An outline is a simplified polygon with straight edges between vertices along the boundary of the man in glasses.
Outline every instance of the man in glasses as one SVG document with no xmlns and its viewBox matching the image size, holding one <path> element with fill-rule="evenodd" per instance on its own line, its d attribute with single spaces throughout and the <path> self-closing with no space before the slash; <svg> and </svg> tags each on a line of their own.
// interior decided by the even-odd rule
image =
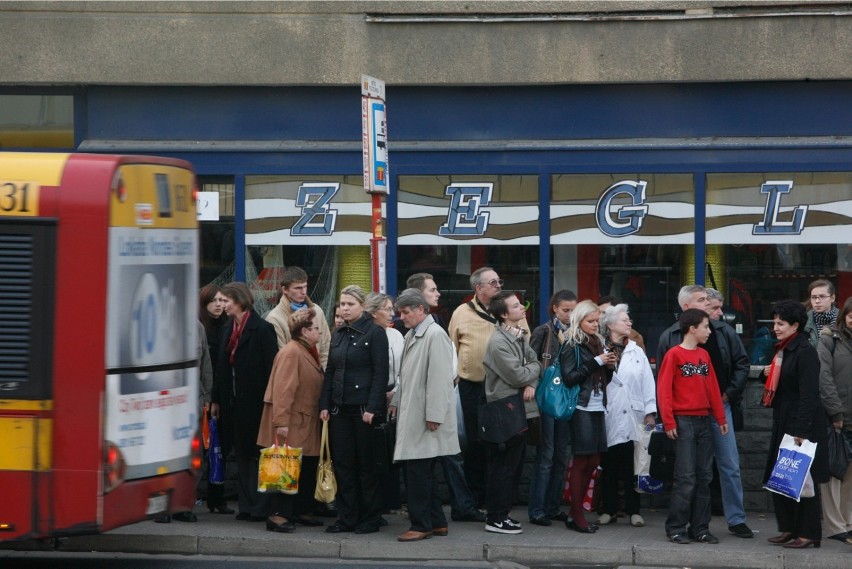
<svg viewBox="0 0 852 569">
<path fill-rule="evenodd" d="M 464 467 L 468 486 L 478 506 L 485 502 L 485 467 L 486 461 L 485 448 L 478 437 L 478 409 L 480 400 L 484 401 L 484 388 L 485 372 L 483 361 L 487 344 L 497 325 L 496 319 L 488 312 L 489 303 L 502 289 L 503 281 L 492 267 L 481 267 L 473 272 L 470 277 L 470 283 L 474 293 L 473 299 L 461 305 L 454 311 L 450 321 L 448 332 L 456 348 L 458 356 L 458 383 L 467 440 L 467 447 L 464 453 Z M 529 332 L 528 323 L 524 320 L 520 325 Z"/>
<path fill-rule="evenodd" d="M 702 347 L 708 352 L 716 375 L 723 401 L 729 432 L 728 436 L 722 436 L 717 429 L 712 429 L 716 464 L 719 474 L 723 508 L 729 530 L 734 535 L 741 538 L 753 538 L 753 533 L 746 523 L 739 459 L 734 430 L 742 427 L 742 414 L 738 410 L 750 368 L 749 360 L 742 341 L 731 326 L 718 319 L 710 318 L 711 335 Z M 709 313 L 711 304 L 706 287 L 691 284 L 680 289 L 677 300 L 681 310 L 696 308 Z M 677 322 L 661 334 L 656 362 L 659 367 L 668 350 L 682 342 L 679 326 Z"/>
</svg>

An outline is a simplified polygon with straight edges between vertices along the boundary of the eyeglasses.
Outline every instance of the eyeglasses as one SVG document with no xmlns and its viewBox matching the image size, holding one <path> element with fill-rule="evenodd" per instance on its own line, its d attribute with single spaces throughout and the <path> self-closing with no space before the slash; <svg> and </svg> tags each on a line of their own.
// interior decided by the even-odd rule
<svg viewBox="0 0 852 569">
<path fill-rule="evenodd" d="M 480 284 L 486 285 L 497 286 L 502 287 L 504 283 L 504 279 L 493 279 L 491 281 L 485 282 L 481 282 Z"/>
<path fill-rule="evenodd" d="M 811 301 L 816 301 L 825 300 L 831 297 L 828 295 L 822 294 L 824 295 L 813 295 L 810 297 Z"/>
</svg>

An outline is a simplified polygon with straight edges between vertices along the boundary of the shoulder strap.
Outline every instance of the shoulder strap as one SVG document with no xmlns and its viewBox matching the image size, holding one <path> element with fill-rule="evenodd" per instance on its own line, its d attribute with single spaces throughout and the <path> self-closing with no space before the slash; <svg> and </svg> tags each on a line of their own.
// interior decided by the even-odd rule
<svg viewBox="0 0 852 569">
<path fill-rule="evenodd" d="M 548 323 L 548 331 L 545 342 L 544 350 L 541 355 L 542 363 L 544 366 L 550 365 L 552 358 L 550 351 L 551 340 L 553 335 L 553 327 Z"/>
<path fill-rule="evenodd" d="M 483 319 L 494 324 L 498 323 L 497 322 L 496 318 L 486 313 L 482 312 L 477 309 L 472 301 L 468 301 L 466 304 L 473 310 L 473 312 Z"/>
<path fill-rule="evenodd" d="M 580 366 L 580 364 L 579 343 L 575 343 L 574 345 L 575 355 L 575 369 L 579 370 Z"/>
</svg>

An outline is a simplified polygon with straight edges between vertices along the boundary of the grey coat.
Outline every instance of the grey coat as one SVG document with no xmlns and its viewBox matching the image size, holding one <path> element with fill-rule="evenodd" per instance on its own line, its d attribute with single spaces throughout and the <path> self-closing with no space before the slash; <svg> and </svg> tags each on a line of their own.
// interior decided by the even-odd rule
<svg viewBox="0 0 852 569">
<path fill-rule="evenodd" d="M 819 343 L 817 349 L 820 362 L 820 394 L 822 403 L 832 422 L 842 420 L 846 423 L 852 422 L 852 341 L 825 326 L 819 338 Z M 852 428 L 850 424 L 847 428 Z"/>
<path fill-rule="evenodd" d="M 447 334 L 429 315 L 424 322 L 424 328 L 411 330 L 407 334 L 401 362 L 399 387 L 390 403 L 398 409 L 397 432 L 394 454 L 394 461 L 423 459 L 460 453 L 458 438 L 454 383 L 455 373 L 452 344 Z M 441 424 L 435 431 L 430 431 L 426 425 L 427 421 Z"/>
<path fill-rule="evenodd" d="M 535 351 L 531 347 L 524 337 L 518 338 L 499 326 L 490 338 L 486 350 L 483 363 L 486 371 L 485 386 L 485 395 L 488 402 L 498 400 L 516 394 L 518 390 L 526 386 L 537 387 L 542 371 L 542 366 Z M 534 399 L 525 403 L 526 418 L 536 417 L 539 415 L 537 406 Z"/>
</svg>

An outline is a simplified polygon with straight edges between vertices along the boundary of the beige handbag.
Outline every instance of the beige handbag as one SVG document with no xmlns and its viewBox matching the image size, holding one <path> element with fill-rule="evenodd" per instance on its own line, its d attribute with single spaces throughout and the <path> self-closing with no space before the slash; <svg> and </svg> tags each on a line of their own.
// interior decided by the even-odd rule
<svg viewBox="0 0 852 569">
<path fill-rule="evenodd" d="M 323 421 L 321 439 L 321 444 L 317 475 L 317 482 L 314 497 L 317 501 L 328 504 L 334 501 L 337 490 L 337 485 L 332 466 L 332 462 L 329 448 L 328 421 Z"/>
</svg>

